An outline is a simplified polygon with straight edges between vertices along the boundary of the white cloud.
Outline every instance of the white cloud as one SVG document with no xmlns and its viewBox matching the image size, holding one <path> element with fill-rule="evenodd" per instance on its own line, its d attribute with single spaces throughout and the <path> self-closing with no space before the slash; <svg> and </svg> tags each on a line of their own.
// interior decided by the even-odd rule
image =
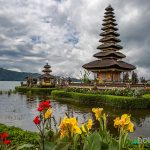
<svg viewBox="0 0 150 150">
<path fill-rule="evenodd" d="M 7 68 L 10 70 L 14 71 L 21 72 L 21 70 L 17 68 Z"/>
</svg>

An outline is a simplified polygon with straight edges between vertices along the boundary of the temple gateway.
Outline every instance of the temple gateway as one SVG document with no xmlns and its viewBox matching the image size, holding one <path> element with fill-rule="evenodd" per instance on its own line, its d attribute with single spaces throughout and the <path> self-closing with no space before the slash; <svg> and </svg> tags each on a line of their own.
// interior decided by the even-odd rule
<svg viewBox="0 0 150 150">
<path fill-rule="evenodd" d="M 117 43 L 121 42 L 121 41 L 118 37 L 121 35 L 116 32 L 119 29 L 115 26 L 117 26 L 117 23 L 115 23 L 114 9 L 113 9 L 110 4 L 105 10 L 106 10 L 104 17 L 104 23 L 101 25 L 103 26 L 101 29 L 103 32 L 99 35 L 103 37 L 99 40 L 99 42 L 103 43 L 96 48 L 101 50 L 93 56 L 99 59 L 96 60 L 91 62 L 84 65 L 82 67 L 97 74 L 97 78 L 103 82 L 120 82 L 121 80 L 120 75 L 121 77 L 121 73 L 130 71 L 135 69 L 136 67 L 121 60 L 126 57 L 125 55 L 118 51 L 124 48 Z"/>
</svg>

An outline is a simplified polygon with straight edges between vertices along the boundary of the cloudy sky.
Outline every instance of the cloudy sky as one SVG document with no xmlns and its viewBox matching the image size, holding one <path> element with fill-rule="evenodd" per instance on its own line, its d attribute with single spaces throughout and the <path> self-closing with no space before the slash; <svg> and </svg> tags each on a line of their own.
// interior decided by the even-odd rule
<svg viewBox="0 0 150 150">
<path fill-rule="evenodd" d="M 150 52 L 150 0 L 0 0 L 0 67 L 13 70 L 32 72 L 40 72 L 43 65 L 48 61 L 52 68 L 54 75 L 60 75 L 78 77 L 83 64 L 90 62 L 92 60 L 96 60 L 91 56 L 99 51 L 95 48 L 99 45 L 98 40 L 100 39 L 99 35 L 103 17 L 105 10 L 104 10 L 110 3 L 114 7 L 120 35 L 121 43 L 121 45 L 125 48 L 121 51 L 128 57 L 124 60 L 136 66 L 139 76 L 144 76 L 150 79 L 150 58 L 149 60 Z"/>
</svg>

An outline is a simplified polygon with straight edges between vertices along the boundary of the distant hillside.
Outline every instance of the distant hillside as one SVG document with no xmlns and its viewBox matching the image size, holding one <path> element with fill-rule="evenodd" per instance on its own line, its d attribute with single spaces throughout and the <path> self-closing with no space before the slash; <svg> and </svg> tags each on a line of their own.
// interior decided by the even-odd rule
<svg viewBox="0 0 150 150">
<path fill-rule="evenodd" d="M 36 77 L 40 75 L 41 74 L 35 73 L 21 72 L 13 71 L 1 68 L 0 69 L 0 81 L 24 81 L 27 76 L 31 75 L 32 77 Z M 74 82 L 79 82 L 81 81 L 75 78 L 71 78 L 71 81 Z M 59 76 L 56 77 L 59 78 Z"/>
<path fill-rule="evenodd" d="M 1 68 L 0 69 L 0 81 L 22 81 L 26 79 L 24 78 L 30 75 L 33 75 L 31 76 L 36 77 L 40 75 L 41 74 L 35 73 L 30 73 L 24 72 L 20 72 L 8 70 Z"/>
</svg>

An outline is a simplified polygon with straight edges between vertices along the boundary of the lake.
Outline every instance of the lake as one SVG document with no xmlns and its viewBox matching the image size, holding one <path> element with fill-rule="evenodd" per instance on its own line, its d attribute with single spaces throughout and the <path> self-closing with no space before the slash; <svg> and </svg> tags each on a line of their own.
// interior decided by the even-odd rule
<svg viewBox="0 0 150 150">
<path fill-rule="evenodd" d="M 25 130 L 36 131 L 38 131 L 36 127 L 33 123 L 33 119 L 38 113 L 36 110 L 41 98 L 39 97 L 41 96 L 29 96 L 17 93 L 15 94 L 4 94 L 0 95 L 0 123 L 3 123 L 9 125 L 13 125 L 17 127 L 19 127 Z M 119 116 L 124 113 L 132 114 L 131 115 L 131 119 L 133 120 L 135 127 L 135 131 L 134 133 L 130 133 L 130 137 L 133 138 L 141 136 L 144 137 L 150 137 L 150 111 L 148 110 L 126 110 L 116 109 L 109 107 L 104 107 L 104 110 L 107 115 L 108 113 L 108 127 L 113 134 L 117 131 L 112 127 L 113 125 L 113 119 L 118 116 Z M 66 112 L 71 116 L 73 116 L 78 117 L 79 123 L 82 123 L 88 120 L 88 118 L 94 118 L 93 114 L 91 112 L 92 107 L 80 107 L 68 104 L 57 102 L 59 101 L 51 100 L 52 107 L 54 116 L 57 122 L 59 122 L 60 118 L 64 117 Z M 14 89 L 15 87 L 16 86 L 20 84 L 20 82 L 0 81 L 0 90 L 5 90 Z"/>
</svg>

